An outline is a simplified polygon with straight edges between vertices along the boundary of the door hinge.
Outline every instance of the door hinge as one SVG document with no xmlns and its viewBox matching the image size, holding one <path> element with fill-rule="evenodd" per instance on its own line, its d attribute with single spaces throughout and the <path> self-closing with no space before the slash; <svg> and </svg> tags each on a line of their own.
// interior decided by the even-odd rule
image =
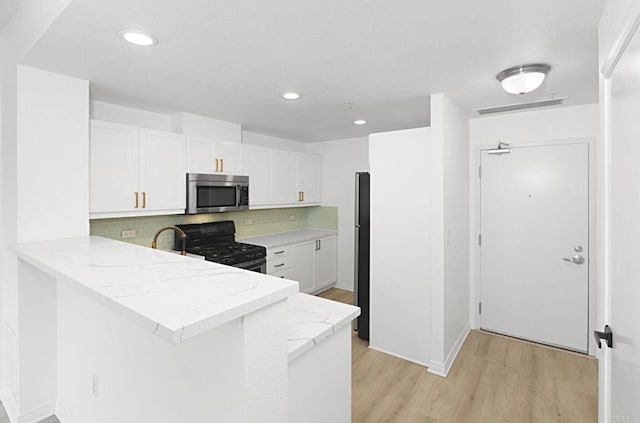
<svg viewBox="0 0 640 423">
<path fill-rule="evenodd" d="M 479 314 L 483 313 L 482 312 L 482 304 L 483 303 L 479 302 Z"/>
<path fill-rule="evenodd" d="M 599 349 L 602 348 L 601 341 L 605 341 L 608 348 L 613 348 L 613 333 L 609 325 L 605 325 L 604 332 L 594 331 L 594 335 L 596 343 Z"/>
<path fill-rule="evenodd" d="M 481 178 L 482 174 L 482 170 L 481 172 L 482 167 L 480 165 L 478 168 L 478 177 Z"/>
<path fill-rule="evenodd" d="M 481 246 L 482 244 L 482 236 L 480 233 L 478 236 L 478 245 Z"/>
</svg>

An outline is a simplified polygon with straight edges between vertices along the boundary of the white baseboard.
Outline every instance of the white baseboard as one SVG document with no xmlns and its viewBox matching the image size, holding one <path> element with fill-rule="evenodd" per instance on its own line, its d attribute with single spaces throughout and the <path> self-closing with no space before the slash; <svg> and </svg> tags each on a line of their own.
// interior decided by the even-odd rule
<svg viewBox="0 0 640 423">
<path fill-rule="evenodd" d="M 18 421 L 18 415 L 19 411 L 18 406 L 14 400 L 12 395 L 8 392 L 3 389 L 0 393 L 0 401 L 4 407 L 10 422 L 14 423 Z"/>
<path fill-rule="evenodd" d="M 467 323 L 459 335 L 447 356 L 444 363 L 434 361 L 430 361 L 428 367 L 428 371 L 439 376 L 446 378 L 459 352 L 471 329 L 469 323 Z"/>
<path fill-rule="evenodd" d="M 424 367 L 429 367 L 426 363 L 413 359 L 397 354 L 378 348 L 370 345 L 368 348 L 369 348 L 376 351 L 389 355 L 417 364 Z"/>
<path fill-rule="evenodd" d="M 74 421 L 66 411 L 64 407 L 64 405 L 59 403 L 57 408 L 56 415 L 57 419 L 62 423 L 75 423 Z"/>
<path fill-rule="evenodd" d="M 22 413 L 21 414 L 18 406 L 11 395 L 3 390 L 0 393 L 0 400 L 5 409 L 10 422 L 13 423 L 36 423 L 55 414 L 56 407 L 55 403 L 47 403 Z"/>
</svg>

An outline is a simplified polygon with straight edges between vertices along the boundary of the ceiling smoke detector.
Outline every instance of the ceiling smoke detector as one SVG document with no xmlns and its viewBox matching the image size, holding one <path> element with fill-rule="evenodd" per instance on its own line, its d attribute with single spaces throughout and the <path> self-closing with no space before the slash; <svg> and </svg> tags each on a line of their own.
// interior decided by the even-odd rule
<svg viewBox="0 0 640 423">
<path fill-rule="evenodd" d="M 496 78 L 501 84 L 504 90 L 511 94 L 525 94 L 533 91 L 541 86 L 547 74 L 551 68 L 548 64 L 530 64 L 526 65 L 521 65 L 509 68 L 499 73 Z"/>
</svg>

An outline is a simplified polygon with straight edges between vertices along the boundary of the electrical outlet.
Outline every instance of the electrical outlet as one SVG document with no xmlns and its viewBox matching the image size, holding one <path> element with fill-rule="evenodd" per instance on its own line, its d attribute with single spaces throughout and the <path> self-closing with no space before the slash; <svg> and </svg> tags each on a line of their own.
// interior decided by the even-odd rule
<svg viewBox="0 0 640 423">
<path fill-rule="evenodd" d="M 244 222 L 245 225 L 252 225 L 253 223 L 253 219 L 245 219 Z"/>
<path fill-rule="evenodd" d="M 95 397 L 98 398 L 98 377 L 94 372 L 92 375 L 92 392 Z"/>
<path fill-rule="evenodd" d="M 295 221 L 296 219 L 296 215 L 289 215 L 288 218 L 289 221 Z"/>
<path fill-rule="evenodd" d="M 125 239 L 134 238 L 136 237 L 136 230 L 123 230 L 121 233 L 121 239 Z"/>
</svg>

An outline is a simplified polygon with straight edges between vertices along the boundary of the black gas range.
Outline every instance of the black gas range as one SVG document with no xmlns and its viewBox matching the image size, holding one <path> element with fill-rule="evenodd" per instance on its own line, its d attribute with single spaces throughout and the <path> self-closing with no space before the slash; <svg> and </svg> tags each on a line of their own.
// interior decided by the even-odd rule
<svg viewBox="0 0 640 423">
<path fill-rule="evenodd" d="M 266 249 L 262 246 L 235 242 L 235 225 L 233 221 L 209 222 L 208 223 L 175 225 L 186 233 L 186 253 L 204 256 L 206 260 L 227 265 L 246 269 L 266 274 Z M 174 239 L 174 249 L 182 250 L 182 240 L 176 232 Z"/>
</svg>

